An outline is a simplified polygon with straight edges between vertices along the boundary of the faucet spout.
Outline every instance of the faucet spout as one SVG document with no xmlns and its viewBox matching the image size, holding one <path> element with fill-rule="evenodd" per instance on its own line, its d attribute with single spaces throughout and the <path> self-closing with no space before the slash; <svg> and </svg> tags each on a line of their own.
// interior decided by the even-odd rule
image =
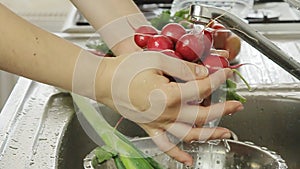
<svg viewBox="0 0 300 169">
<path fill-rule="evenodd" d="M 250 26 L 241 19 L 235 15 L 229 12 L 219 8 L 211 6 L 194 4 L 190 6 L 190 19 L 193 23 L 198 24 L 207 24 L 213 19 L 214 19 L 222 24 L 249 44 L 255 48 L 267 57 L 276 63 L 280 66 L 299 80 L 300 80 L 300 63 L 295 60 L 287 54 L 267 38 L 261 34 L 256 30 Z"/>
</svg>

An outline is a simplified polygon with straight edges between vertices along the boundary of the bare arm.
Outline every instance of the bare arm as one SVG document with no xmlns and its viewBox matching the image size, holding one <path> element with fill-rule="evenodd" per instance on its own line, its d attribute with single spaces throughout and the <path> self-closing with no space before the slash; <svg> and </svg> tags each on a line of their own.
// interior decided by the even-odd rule
<svg viewBox="0 0 300 169">
<path fill-rule="evenodd" d="M 44 83 L 56 86 L 67 90 L 72 91 L 73 75 L 78 56 L 82 50 L 81 48 L 38 27 L 28 22 L 15 14 L 2 4 L 0 4 L 0 18 L 6 25 L 0 27 L 0 63 L 0 69 Z M 79 1 L 73 1 L 79 8 L 86 12 L 85 15 L 89 18 L 96 29 L 102 27 L 105 23 L 127 14 L 134 13 L 139 13 L 139 9 L 133 4 L 133 1 L 123 0 L 117 2 L 118 0 L 107 1 L 105 0 L 99 0 Z M 132 39 L 128 39 L 116 46 L 114 52 L 118 53 L 129 53 L 133 51 L 140 50 L 132 41 Z M 118 11 L 111 11 L 116 8 L 115 4 L 118 4 Z M 132 48 L 127 45 L 132 44 Z M 102 59 L 105 60 L 114 60 L 112 59 Z"/>
<path fill-rule="evenodd" d="M 81 12 L 89 22 L 93 26 L 95 30 L 99 31 L 106 25 L 125 16 L 141 13 L 139 9 L 132 0 L 88 0 L 84 1 L 80 0 L 70 0 Z M 133 41 L 133 36 L 124 40 L 119 40 L 121 41 L 117 45 L 112 47 L 112 51 L 117 55 L 128 53 L 132 53 L 130 52 L 141 50 L 138 46 L 137 47 Z M 110 33 L 113 34 L 121 29 L 125 29 L 116 25 Z M 102 39 L 105 41 L 111 39 Z"/>
<path fill-rule="evenodd" d="M 0 27 L 0 69 L 41 82 L 57 86 L 68 90 L 72 90 L 72 79 L 74 67 L 79 52 L 81 48 L 69 42 L 35 26 L 18 16 L 8 9 L 4 5 L 0 4 L 0 20 L 6 25 Z"/>
</svg>

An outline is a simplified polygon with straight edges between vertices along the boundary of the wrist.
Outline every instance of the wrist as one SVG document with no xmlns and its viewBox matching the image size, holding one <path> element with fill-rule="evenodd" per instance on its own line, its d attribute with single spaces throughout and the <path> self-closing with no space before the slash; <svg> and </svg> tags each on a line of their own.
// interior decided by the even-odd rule
<svg viewBox="0 0 300 169">
<path fill-rule="evenodd" d="M 144 49 L 142 49 L 136 45 L 134 41 L 133 36 L 130 37 L 118 43 L 113 47 L 111 49 L 116 56 L 122 55 L 125 54 L 133 53 L 138 51 L 142 51 Z"/>
<path fill-rule="evenodd" d="M 120 61 L 119 57 L 104 57 L 101 63 L 102 64 L 99 64 L 95 79 L 95 93 L 96 99 L 97 101 L 106 105 L 112 108 L 113 108 L 112 98 L 111 89 L 112 80 L 114 72 L 117 66 Z"/>
</svg>

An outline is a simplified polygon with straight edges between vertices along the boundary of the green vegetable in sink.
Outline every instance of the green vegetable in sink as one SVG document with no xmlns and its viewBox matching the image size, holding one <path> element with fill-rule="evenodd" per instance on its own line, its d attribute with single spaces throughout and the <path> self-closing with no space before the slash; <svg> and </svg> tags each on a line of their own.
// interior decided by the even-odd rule
<svg viewBox="0 0 300 169">
<path fill-rule="evenodd" d="M 227 80 L 226 81 L 226 87 L 227 85 L 226 89 L 227 93 L 226 96 L 226 100 L 236 100 L 241 102 L 244 103 L 247 101 L 246 98 L 245 98 L 237 93 L 236 90 L 237 86 L 235 82 L 229 79 Z"/>
<path fill-rule="evenodd" d="M 97 147 L 94 151 L 94 153 L 96 157 L 93 162 L 93 164 L 94 166 L 98 164 L 104 163 L 106 161 L 116 157 L 119 154 L 111 148 L 105 145 L 101 147 Z"/>
<path fill-rule="evenodd" d="M 147 156 L 143 153 L 137 148 L 121 133 L 111 126 L 109 124 L 104 118 L 101 114 L 100 115 L 87 99 L 81 96 L 75 94 L 71 94 L 76 105 L 85 118 L 96 132 L 102 139 L 107 146 L 97 148 L 95 153 L 97 158 L 97 162 L 101 163 L 109 159 L 113 158 L 118 169 L 164 169 L 161 165 L 153 159 L 151 157 Z"/>
</svg>

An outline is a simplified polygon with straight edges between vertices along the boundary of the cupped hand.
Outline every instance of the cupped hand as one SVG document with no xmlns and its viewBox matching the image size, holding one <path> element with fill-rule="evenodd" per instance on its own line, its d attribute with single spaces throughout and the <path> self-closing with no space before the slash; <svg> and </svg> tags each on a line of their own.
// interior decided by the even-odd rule
<svg viewBox="0 0 300 169">
<path fill-rule="evenodd" d="M 208 76 L 208 70 L 203 66 L 167 56 L 159 52 L 148 51 L 146 52 L 138 52 L 128 55 L 124 55 L 113 58 L 105 64 L 105 70 L 100 73 L 102 78 L 96 83 L 98 88 L 96 92 L 98 101 L 103 103 L 119 112 L 124 117 L 135 122 L 145 130 L 162 151 L 177 160 L 188 165 L 192 165 L 193 161 L 191 156 L 176 146 L 177 143 L 170 140 L 168 135 L 173 135 L 180 141 L 190 142 L 196 140 L 222 139 L 232 137 L 228 129 L 220 127 L 207 127 L 205 124 L 224 115 L 231 114 L 243 109 L 243 105 L 239 102 L 235 101 L 229 101 L 207 104 L 201 104 L 202 100 L 208 97 L 227 79 L 233 75 L 231 69 L 222 69 Z M 190 103 L 200 102 L 195 105 Z"/>
</svg>

